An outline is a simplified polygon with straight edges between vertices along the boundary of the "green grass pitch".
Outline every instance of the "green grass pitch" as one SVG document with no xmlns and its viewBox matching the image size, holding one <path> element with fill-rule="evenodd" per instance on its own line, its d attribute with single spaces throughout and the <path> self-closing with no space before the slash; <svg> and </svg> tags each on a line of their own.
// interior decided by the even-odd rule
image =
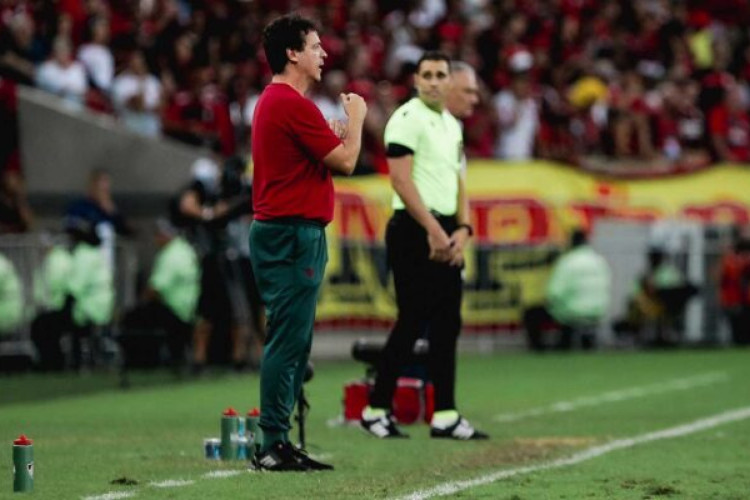
<svg viewBox="0 0 750 500">
<path fill-rule="evenodd" d="M 329 425 L 340 414 L 343 383 L 363 376 L 363 366 L 352 362 L 321 362 L 306 389 L 312 408 L 307 424 L 310 453 L 336 465 L 336 471 L 316 473 L 249 473 L 244 463 L 208 461 L 202 457 L 202 438 L 218 436 L 221 410 L 231 405 L 244 412 L 258 403 L 258 375 L 207 375 L 199 379 L 172 380 L 168 374 L 137 374 L 132 389 L 118 390 L 114 374 L 0 377 L 0 435 L 7 449 L 0 457 L 0 498 L 25 498 L 12 492 L 11 441 L 23 432 L 34 439 L 35 487 L 29 498 L 244 499 L 248 498 L 305 499 L 429 498 L 441 487 L 451 488 L 449 497 L 488 499 L 750 499 L 750 417 L 718 423 L 671 437 L 630 445 L 569 465 L 545 468 L 559 460 L 626 438 L 633 438 L 695 422 L 730 411 L 750 407 L 750 350 L 693 351 L 667 352 L 608 352 L 572 355 L 511 353 L 462 356 L 459 362 L 458 403 L 463 414 L 493 437 L 488 442 L 447 442 L 430 440 L 426 424 L 406 426 L 410 440 L 384 441 L 369 437 L 355 427 Z M 510 471 L 507 478 L 489 481 L 501 471 Z"/>
</svg>

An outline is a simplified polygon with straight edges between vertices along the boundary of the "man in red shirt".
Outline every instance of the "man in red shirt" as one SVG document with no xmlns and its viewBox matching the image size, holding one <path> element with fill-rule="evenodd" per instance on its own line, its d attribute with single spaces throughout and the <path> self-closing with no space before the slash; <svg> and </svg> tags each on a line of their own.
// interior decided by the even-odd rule
<svg viewBox="0 0 750 500">
<path fill-rule="evenodd" d="M 289 442 L 290 417 L 301 389 L 311 347 L 317 294 L 323 278 L 327 257 L 325 227 L 333 217 L 334 195 L 331 170 L 348 175 L 353 172 L 361 146 L 362 128 L 366 112 L 366 102 L 356 94 L 342 94 L 341 99 L 348 118 L 348 127 L 336 122 L 329 127 L 318 108 L 304 95 L 321 77 L 321 69 L 327 55 L 321 44 L 317 29 L 313 23 L 296 15 L 287 15 L 272 21 L 263 32 L 264 51 L 274 76 L 257 103 L 252 126 L 252 154 L 254 166 L 254 220 L 250 235 L 251 258 L 257 284 L 267 310 L 267 336 L 261 367 L 261 426 L 264 442 L 255 457 L 255 468 L 274 471 L 299 471 L 333 469 L 329 466 L 313 460 Z"/>
</svg>

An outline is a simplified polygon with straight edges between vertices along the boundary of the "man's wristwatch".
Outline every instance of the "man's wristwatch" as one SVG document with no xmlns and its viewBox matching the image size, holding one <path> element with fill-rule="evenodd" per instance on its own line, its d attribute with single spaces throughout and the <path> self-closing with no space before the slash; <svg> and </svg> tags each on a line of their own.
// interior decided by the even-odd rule
<svg viewBox="0 0 750 500">
<path fill-rule="evenodd" d="M 456 229 L 460 229 L 465 228 L 470 236 L 473 236 L 474 234 L 473 228 L 470 224 L 462 223 L 464 224 L 459 224 Z"/>
</svg>

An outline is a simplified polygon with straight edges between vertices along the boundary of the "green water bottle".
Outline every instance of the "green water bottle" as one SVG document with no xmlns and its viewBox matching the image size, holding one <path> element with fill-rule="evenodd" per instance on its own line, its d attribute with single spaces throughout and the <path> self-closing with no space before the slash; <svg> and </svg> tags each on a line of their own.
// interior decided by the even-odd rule
<svg viewBox="0 0 750 500">
<path fill-rule="evenodd" d="M 14 469 L 13 492 L 29 492 L 33 490 L 34 471 L 33 452 L 32 440 L 28 439 L 25 435 L 22 435 L 13 442 L 13 459 Z"/>
<path fill-rule="evenodd" d="M 262 433 L 259 427 L 260 410 L 256 407 L 247 412 L 245 430 L 246 428 L 246 435 L 248 439 L 248 449 L 253 452 L 258 452 L 262 444 Z M 249 450 L 248 455 L 252 455 Z"/>
<path fill-rule="evenodd" d="M 223 412 L 221 423 L 221 444 L 220 448 L 222 460 L 236 460 L 238 456 L 239 418 L 237 411 L 234 408 L 230 407 Z"/>
</svg>

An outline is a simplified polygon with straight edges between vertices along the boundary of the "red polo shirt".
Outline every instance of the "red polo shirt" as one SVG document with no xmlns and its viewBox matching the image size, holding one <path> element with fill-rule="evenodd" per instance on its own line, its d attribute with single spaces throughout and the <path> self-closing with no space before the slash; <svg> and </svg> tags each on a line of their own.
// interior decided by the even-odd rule
<svg viewBox="0 0 750 500">
<path fill-rule="evenodd" d="M 333 219 L 334 193 L 330 170 L 321 162 L 341 142 L 330 129 L 322 114 L 312 101 L 299 94 L 293 87 L 282 83 L 272 83 L 266 87 L 257 103 L 252 124 L 253 192 L 255 219 L 260 220 L 294 217 L 319 221 L 326 224 Z"/>
</svg>

